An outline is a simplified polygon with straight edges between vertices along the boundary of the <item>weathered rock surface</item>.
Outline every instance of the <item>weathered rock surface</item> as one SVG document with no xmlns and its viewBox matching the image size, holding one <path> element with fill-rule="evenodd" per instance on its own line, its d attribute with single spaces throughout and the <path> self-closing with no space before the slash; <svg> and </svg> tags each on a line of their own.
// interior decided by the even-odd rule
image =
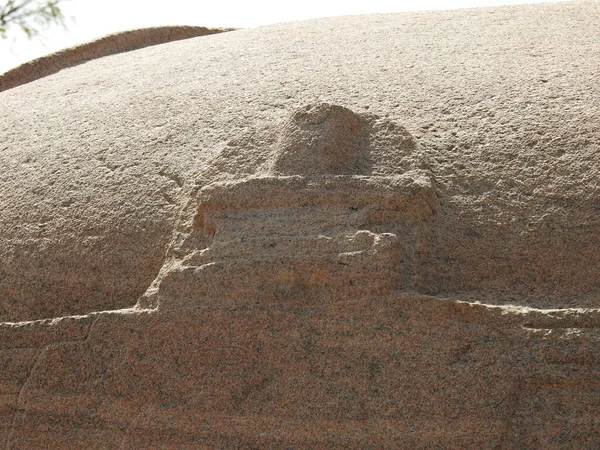
<svg viewBox="0 0 600 450">
<path fill-rule="evenodd" d="M 7 448 L 597 448 L 600 444 L 600 280 L 600 162 L 600 33 L 598 1 L 488 9 L 336 18 L 287 24 L 190 39 L 91 61 L 0 94 L 0 439 Z"/>
<path fill-rule="evenodd" d="M 47 76 L 66 68 L 74 66 L 96 58 L 134 50 L 146 47 L 189 38 L 214 34 L 232 30 L 230 29 L 211 29 L 203 27 L 187 26 L 165 26 L 132 30 L 112 34 L 81 45 L 56 52 L 33 60 L 23 64 L 0 75 L 0 92 Z"/>
</svg>

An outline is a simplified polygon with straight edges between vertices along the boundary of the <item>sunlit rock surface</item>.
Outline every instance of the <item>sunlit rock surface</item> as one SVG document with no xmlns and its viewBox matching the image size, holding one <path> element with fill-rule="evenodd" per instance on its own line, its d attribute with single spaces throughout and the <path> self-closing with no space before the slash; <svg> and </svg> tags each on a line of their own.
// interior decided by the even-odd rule
<svg viewBox="0 0 600 450">
<path fill-rule="evenodd" d="M 94 60 L 0 93 L 0 441 L 7 448 L 593 448 L 600 446 L 600 295 L 600 33 L 598 1 L 501 8 L 334 18 L 286 24 L 194 38 Z"/>
</svg>

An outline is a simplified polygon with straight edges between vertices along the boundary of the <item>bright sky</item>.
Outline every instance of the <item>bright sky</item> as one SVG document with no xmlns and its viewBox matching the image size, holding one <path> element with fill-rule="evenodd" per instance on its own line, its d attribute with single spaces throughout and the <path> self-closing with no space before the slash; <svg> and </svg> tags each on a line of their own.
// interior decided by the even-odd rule
<svg viewBox="0 0 600 450">
<path fill-rule="evenodd" d="M 15 31 L 5 40 L 0 42 L 0 73 L 34 58 L 115 32 L 152 26 L 173 25 L 195 25 L 211 27 L 252 27 L 280 22 L 332 16 L 374 13 L 476 7 L 525 3 L 541 3 L 549 0 L 344 0 L 304 0 L 300 1 L 272 0 L 87 0 L 65 0 L 62 7 L 67 18 L 68 30 L 53 28 L 43 32 L 44 38 L 30 41 L 21 33 Z"/>
</svg>

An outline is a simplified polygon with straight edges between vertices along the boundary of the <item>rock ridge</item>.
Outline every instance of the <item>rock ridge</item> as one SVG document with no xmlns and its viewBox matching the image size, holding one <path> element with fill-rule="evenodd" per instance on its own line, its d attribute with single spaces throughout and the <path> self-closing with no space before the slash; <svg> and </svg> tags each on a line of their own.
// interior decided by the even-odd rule
<svg viewBox="0 0 600 450">
<path fill-rule="evenodd" d="M 234 30 L 226 28 L 212 29 L 203 27 L 185 26 L 165 26 L 125 31 L 109 35 L 90 42 L 53 53 L 33 60 L 23 64 L 0 75 L 0 92 L 30 82 L 84 62 L 102 57 L 178 40 L 210 35 Z"/>
</svg>

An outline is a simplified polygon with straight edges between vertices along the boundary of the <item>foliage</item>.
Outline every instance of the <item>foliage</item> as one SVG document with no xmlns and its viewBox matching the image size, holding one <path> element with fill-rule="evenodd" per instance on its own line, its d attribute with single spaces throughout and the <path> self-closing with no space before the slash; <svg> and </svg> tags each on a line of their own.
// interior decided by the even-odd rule
<svg viewBox="0 0 600 450">
<path fill-rule="evenodd" d="M 41 29 L 45 28 L 51 25 L 56 25 L 65 26 L 64 16 L 59 6 L 64 0 L 0 0 L 0 38 L 6 38 L 8 30 L 14 27 L 25 33 L 27 37 L 32 38 L 39 35 Z"/>
</svg>

